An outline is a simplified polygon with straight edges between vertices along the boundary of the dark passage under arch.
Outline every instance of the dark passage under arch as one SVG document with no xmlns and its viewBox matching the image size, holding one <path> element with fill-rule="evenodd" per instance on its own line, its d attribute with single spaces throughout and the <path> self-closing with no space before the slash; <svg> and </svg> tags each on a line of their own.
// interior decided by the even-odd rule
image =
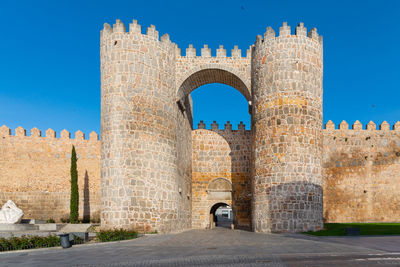
<svg viewBox="0 0 400 267">
<path fill-rule="evenodd" d="M 210 228 L 219 227 L 231 228 L 231 226 L 233 222 L 233 213 L 232 209 L 228 204 L 221 202 L 220 202 L 213 205 L 210 210 Z"/>
</svg>

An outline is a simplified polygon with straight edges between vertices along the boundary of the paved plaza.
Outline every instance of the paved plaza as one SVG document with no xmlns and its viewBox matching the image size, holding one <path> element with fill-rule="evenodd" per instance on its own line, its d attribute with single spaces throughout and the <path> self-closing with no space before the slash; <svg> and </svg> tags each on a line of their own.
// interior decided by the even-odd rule
<svg viewBox="0 0 400 267">
<path fill-rule="evenodd" d="M 69 249 L 55 248 L 6 253 L 0 253 L 0 266 L 400 266 L 400 236 L 382 237 L 311 237 L 293 234 L 288 235 L 262 234 L 238 230 L 231 230 L 223 228 L 218 228 L 211 230 L 192 230 L 177 234 L 145 236 L 134 240 L 119 242 L 83 245 L 77 245 Z"/>
</svg>

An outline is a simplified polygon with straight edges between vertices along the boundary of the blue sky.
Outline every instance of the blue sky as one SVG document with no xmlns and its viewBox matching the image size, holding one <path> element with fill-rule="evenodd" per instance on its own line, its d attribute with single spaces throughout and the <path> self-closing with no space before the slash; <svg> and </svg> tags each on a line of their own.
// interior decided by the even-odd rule
<svg viewBox="0 0 400 267">
<path fill-rule="evenodd" d="M 59 132 L 64 128 L 72 132 L 80 129 L 87 134 L 93 130 L 100 132 L 100 86 L 99 33 L 104 22 L 111 24 L 117 19 L 121 19 L 126 25 L 134 19 L 138 20 L 144 30 L 151 24 L 155 25 L 160 34 L 169 33 L 171 39 L 183 50 L 191 43 L 199 52 L 205 43 L 214 51 L 221 43 L 229 51 L 237 44 L 244 54 L 249 45 L 254 43 L 257 34 L 263 34 L 267 26 L 272 26 L 276 32 L 285 20 L 293 28 L 301 21 L 308 28 L 317 27 L 319 33 L 324 36 L 324 121 L 331 119 L 338 125 L 343 118 L 351 124 L 358 119 L 365 125 L 370 119 L 379 124 L 386 119 L 391 125 L 400 119 L 400 86 L 398 81 L 400 74 L 400 1 L 253 1 L 241 0 L 219 1 L 115 1 L 22 1 L 3 0 L 0 11 L 0 23 L 2 27 L 2 37 L 0 43 L 0 125 L 4 124 L 12 128 L 19 126 L 29 129 L 36 126 L 43 132 L 49 127 Z M 229 119 L 235 127 L 240 120 L 250 126 L 250 118 L 245 98 L 234 89 L 227 86 L 214 84 L 201 87 L 193 92 L 195 126 L 201 118 L 209 126 L 214 119 L 222 126 Z"/>
</svg>

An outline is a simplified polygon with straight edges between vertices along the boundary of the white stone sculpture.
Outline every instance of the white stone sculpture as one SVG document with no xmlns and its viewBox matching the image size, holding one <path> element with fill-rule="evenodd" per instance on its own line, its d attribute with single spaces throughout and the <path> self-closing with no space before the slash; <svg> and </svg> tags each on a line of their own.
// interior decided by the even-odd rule
<svg viewBox="0 0 400 267">
<path fill-rule="evenodd" d="M 0 224 L 15 224 L 20 222 L 24 214 L 22 210 L 17 207 L 15 203 L 11 200 L 8 200 L 3 206 L 0 211 Z"/>
</svg>

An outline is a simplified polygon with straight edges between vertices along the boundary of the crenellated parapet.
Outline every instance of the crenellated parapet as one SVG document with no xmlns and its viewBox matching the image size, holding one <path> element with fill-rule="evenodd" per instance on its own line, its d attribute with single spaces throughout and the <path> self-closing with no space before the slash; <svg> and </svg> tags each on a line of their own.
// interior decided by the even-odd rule
<svg viewBox="0 0 400 267">
<path fill-rule="evenodd" d="M 136 35 L 140 35 L 146 38 L 170 44 L 171 42 L 167 33 L 159 38 L 159 33 L 156 29 L 154 25 L 150 25 L 147 29 L 145 33 L 142 33 L 142 27 L 138 24 L 137 20 L 133 20 L 129 25 L 129 28 L 127 32 L 125 25 L 118 18 L 112 27 L 107 23 L 104 24 L 103 30 L 100 31 L 101 43 L 106 40 L 115 39 L 114 45 L 117 46 L 118 44 L 118 39 L 125 37 L 132 37 Z"/>
<path fill-rule="evenodd" d="M 35 127 L 30 130 L 30 135 L 27 135 L 27 130 L 20 126 L 16 128 L 13 136 L 11 129 L 4 125 L 0 127 L 0 138 L 28 138 L 30 139 L 39 138 L 42 140 L 58 140 L 63 141 L 67 140 L 76 141 L 99 142 L 99 137 L 97 133 L 93 131 L 89 135 L 89 139 L 85 139 L 85 136 L 83 132 L 79 130 L 75 132 L 75 138 L 71 138 L 71 133 L 65 129 L 60 132 L 60 136 L 58 139 L 56 136 L 56 132 L 50 128 L 45 131 L 45 135 L 43 137 L 41 131 Z"/>
<path fill-rule="evenodd" d="M 106 59 L 119 61 L 129 59 L 131 53 L 125 49 L 131 50 L 139 47 L 136 42 L 132 43 L 132 40 L 148 42 L 158 42 L 165 45 L 170 48 L 172 47 L 176 58 L 176 69 L 175 74 L 177 93 L 177 101 L 183 98 L 193 90 L 201 85 L 214 82 L 227 84 L 237 89 L 250 101 L 251 67 L 250 68 L 252 58 L 257 57 L 261 53 L 252 54 L 253 49 L 259 47 L 268 47 L 271 52 L 275 50 L 271 45 L 275 43 L 279 44 L 278 48 L 285 43 L 292 43 L 292 49 L 295 57 L 302 61 L 309 61 L 316 64 L 322 64 L 322 60 L 318 60 L 312 54 L 320 54 L 320 58 L 322 59 L 322 38 L 314 27 L 308 33 L 302 22 L 296 27 L 294 35 L 286 22 L 280 27 L 278 36 L 276 36 L 275 31 L 269 26 L 263 36 L 257 36 L 255 45 L 251 45 L 246 52 L 246 56 L 242 56 L 242 51 L 235 45 L 231 52 L 229 57 L 225 48 L 221 45 L 216 49 L 214 57 L 211 48 L 206 44 L 200 49 L 200 55 L 197 54 L 196 49 L 191 45 L 185 49 L 185 55 L 181 55 L 181 50 L 175 43 L 171 42 L 169 35 L 166 34 L 159 38 L 159 34 L 154 25 L 150 25 L 143 34 L 141 24 L 134 20 L 127 29 L 121 20 L 116 20 L 112 27 L 106 22 L 101 32 L 102 62 Z M 310 66 L 304 62 L 292 63 L 294 68 L 308 72 Z M 141 47 L 141 53 L 154 53 L 157 51 L 148 51 L 152 47 L 145 48 Z M 267 60 L 262 58 L 261 62 L 270 61 L 270 65 L 274 61 L 269 58 Z M 298 43 L 297 39 L 303 40 Z M 121 65 L 120 70 L 124 70 Z"/>
<path fill-rule="evenodd" d="M 11 129 L 4 125 L 0 127 L 0 137 L 4 137 L 11 136 Z"/>
<path fill-rule="evenodd" d="M 307 37 L 311 40 L 317 42 L 321 44 L 323 43 L 323 39 L 321 35 L 319 35 L 316 28 L 312 28 L 307 35 L 307 29 L 308 28 L 304 27 L 304 23 L 299 23 L 297 27 L 296 26 L 294 35 L 292 34 L 291 27 L 287 25 L 287 21 L 286 23 L 285 21 L 279 29 L 279 33 L 277 36 L 274 30 L 270 27 L 266 27 L 266 31 L 264 34 L 264 39 L 261 35 L 257 36 L 256 40 L 259 42 L 264 42 L 268 41 L 275 40 L 278 38 L 292 38 L 301 37 L 299 38 Z"/>
<path fill-rule="evenodd" d="M 360 157 L 359 151 L 363 153 L 368 157 L 366 159 L 363 155 L 361 162 L 366 163 L 370 153 L 378 155 L 385 152 L 388 156 L 391 153 L 400 154 L 398 147 L 400 147 L 400 142 L 398 141 L 400 137 L 400 122 L 396 122 L 392 127 L 387 121 L 383 121 L 378 127 L 373 121 L 368 122 L 365 126 L 358 120 L 353 123 L 350 128 L 348 123 L 343 120 L 336 129 L 334 122 L 330 121 L 327 122 L 323 131 L 323 148 L 325 152 L 323 155 L 323 161 L 327 164 L 330 160 L 333 157 L 341 161 L 346 161 L 348 152 L 355 153 Z M 337 154 L 339 150 L 342 154 Z M 389 154 L 388 151 L 392 151 Z"/>
<path fill-rule="evenodd" d="M 213 53 L 206 43 L 200 50 L 200 55 L 197 54 L 196 49 L 191 45 L 185 49 L 185 55 L 182 55 L 182 51 L 175 43 L 171 42 L 169 34 L 164 34 L 160 39 L 159 34 L 154 25 L 150 25 L 144 34 L 141 27 L 136 20 L 129 24 L 128 30 L 121 20 L 116 20 L 112 27 L 105 22 L 101 35 L 101 57 L 103 72 L 103 78 L 107 79 L 109 77 L 108 72 L 117 70 L 119 72 L 128 73 L 133 66 L 124 66 L 125 61 L 134 63 L 134 55 L 136 49 L 141 50 L 137 52 L 156 56 L 157 50 L 166 51 L 169 55 L 173 54 L 173 60 L 175 64 L 175 74 L 177 93 L 177 101 L 187 96 L 191 91 L 200 86 L 209 83 L 221 83 L 229 85 L 237 89 L 250 101 L 250 80 L 251 46 L 246 52 L 246 56 L 242 56 L 242 51 L 236 45 L 231 51 L 229 57 L 225 48 L 221 45 Z M 109 63 L 118 64 L 118 68 L 110 66 L 108 68 Z M 166 57 L 164 61 L 170 61 Z"/>
<path fill-rule="evenodd" d="M 219 47 L 215 50 L 215 56 L 212 55 L 213 53 L 212 49 L 208 47 L 208 44 L 204 44 L 204 45 L 200 50 L 200 55 L 198 55 L 196 48 L 193 47 L 193 44 L 189 44 L 188 48 L 185 49 L 185 55 L 181 54 L 178 54 L 178 56 L 188 58 L 208 59 L 214 57 L 215 59 L 220 58 L 228 58 L 237 59 L 241 58 L 245 59 L 245 58 L 250 59 L 251 57 L 251 45 L 246 51 L 246 56 L 244 57 L 242 55 L 242 50 L 237 47 L 239 46 L 235 45 L 233 49 L 231 49 L 231 55 L 229 56 L 227 55 L 227 51 L 224 47 L 223 45 L 219 45 Z"/>
<path fill-rule="evenodd" d="M 109 24 L 105 23 L 103 29 L 100 34 L 100 53 L 102 73 L 102 79 L 109 79 L 111 73 L 128 73 L 134 69 L 140 67 L 134 65 L 135 61 L 135 54 L 146 54 L 149 56 L 147 64 L 151 64 L 149 58 L 153 58 L 152 65 L 156 63 L 154 60 L 159 54 L 168 54 L 168 57 L 165 57 L 165 61 L 169 61 L 170 59 L 175 57 L 175 54 L 178 50 L 177 45 L 171 41 L 169 35 L 165 33 L 160 39 L 159 34 L 154 25 L 150 25 L 143 33 L 141 27 L 136 20 L 132 21 L 127 29 L 121 20 L 116 20 L 112 27 Z M 118 81 L 123 82 L 129 77 L 118 77 Z"/>
<path fill-rule="evenodd" d="M 400 121 L 396 122 L 391 128 L 390 124 L 386 121 L 384 121 L 380 124 L 378 129 L 377 130 L 377 125 L 372 121 L 371 121 L 367 124 L 365 128 L 363 126 L 360 121 L 356 120 L 352 125 L 350 130 L 349 128 L 349 124 L 344 120 L 340 123 L 337 129 L 336 128 L 335 124 L 330 120 L 325 124 L 324 130 L 327 131 L 348 131 L 346 130 L 353 131 L 389 131 L 391 130 L 396 131 L 400 131 Z"/>
<path fill-rule="evenodd" d="M 257 75 L 271 75 L 272 79 L 268 79 L 268 84 L 262 86 L 267 88 L 267 93 L 298 91 L 306 95 L 312 95 L 313 98 L 322 98 L 323 49 L 323 45 L 322 36 L 318 34 L 317 29 L 313 28 L 308 32 L 303 23 L 299 23 L 293 34 L 291 28 L 285 21 L 280 28 L 278 35 L 271 27 L 267 27 L 263 36 L 259 35 L 256 38 L 252 57 L 254 73 Z M 258 96 L 259 91 L 257 89 L 254 93 Z M 282 81 L 289 78 L 290 82 Z M 276 66 L 288 66 L 284 68 Z M 252 86 L 258 86 L 256 83 Z M 303 83 L 307 83 L 306 87 Z"/>
<path fill-rule="evenodd" d="M 251 131 L 245 129 L 245 124 L 241 121 L 237 126 L 237 130 L 233 130 L 232 128 L 232 124 L 228 121 L 224 124 L 224 128 L 222 129 L 220 129 L 219 124 L 215 121 L 214 120 L 212 124 L 211 122 L 210 128 L 207 128 L 205 123 L 204 123 L 202 119 L 198 124 L 197 127 L 197 129 L 202 129 L 214 131 L 220 133 L 230 133 L 237 134 L 235 133 L 249 135 L 251 134 Z"/>
</svg>

